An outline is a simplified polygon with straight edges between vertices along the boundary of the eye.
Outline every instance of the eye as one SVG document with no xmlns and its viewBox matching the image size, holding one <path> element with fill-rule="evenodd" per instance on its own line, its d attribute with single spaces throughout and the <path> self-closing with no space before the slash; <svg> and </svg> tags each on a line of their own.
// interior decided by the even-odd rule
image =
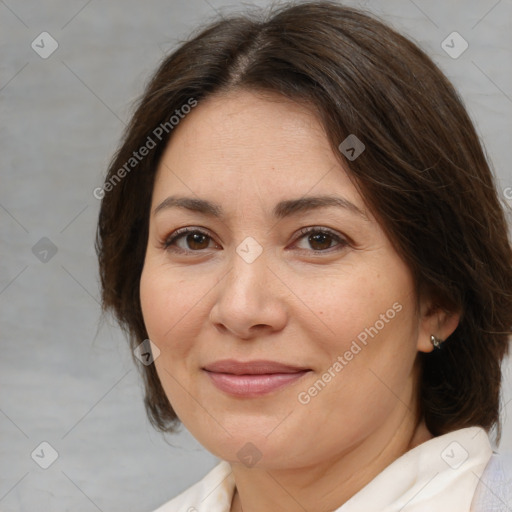
<svg viewBox="0 0 512 512">
<path fill-rule="evenodd" d="M 220 248 L 208 233 L 200 229 L 196 228 L 185 227 L 177 230 L 164 240 L 162 245 L 165 250 L 184 253 L 201 252 L 212 247 L 213 242 L 215 248 Z M 314 227 L 306 227 L 299 231 L 300 236 L 296 240 L 295 244 L 299 249 L 317 253 L 326 252 L 334 252 L 330 249 L 339 250 L 350 244 L 350 243 L 337 233 L 326 228 Z"/>
<path fill-rule="evenodd" d="M 300 230 L 301 236 L 296 241 L 303 241 L 310 247 L 298 247 L 307 250 L 313 249 L 314 252 L 333 252 L 328 250 L 330 249 L 337 248 L 337 250 L 341 249 L 348 245 L 348 241 L 333 231 L 326 228 L 312 227 L 308 227 Z"/>
<path fill-rule="evenodd" d="M 198 252 L 209 248 L 211 242 L 213 241 L 209 234 L 197 228 L 190 228 L 181 228 L 172 233 L 163 243 L 163 247 L 167 250 L 172 250 L 178 252 Z"/>
</svg>

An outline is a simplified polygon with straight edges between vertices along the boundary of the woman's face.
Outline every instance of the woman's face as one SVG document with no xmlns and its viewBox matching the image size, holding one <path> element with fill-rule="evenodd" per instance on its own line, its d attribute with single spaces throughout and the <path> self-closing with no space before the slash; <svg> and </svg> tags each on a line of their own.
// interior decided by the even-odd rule
<svg viewBox="0 0 512 512">
<path fill-rule="evenodd" d="M 240 92 L 208 98 L 179 123 L 162 158 L 156 177 L 151 208 L 149 238 L 141 282 L 141 304 L 149 337 L 161 352 L 154 362 L 164 389 L 180 420 L 207 449 L 223 459 L 270 468 L 304 466 L 346 453 L 364 441 L 391 436 L 413 413 L 417 371 L 416 356 L 418 349 L 428 351 L 429 325 L 419 315 L 412 277 L 333 153 L 317 119 L 303 108 L 283 99 Z"/>
</svg>

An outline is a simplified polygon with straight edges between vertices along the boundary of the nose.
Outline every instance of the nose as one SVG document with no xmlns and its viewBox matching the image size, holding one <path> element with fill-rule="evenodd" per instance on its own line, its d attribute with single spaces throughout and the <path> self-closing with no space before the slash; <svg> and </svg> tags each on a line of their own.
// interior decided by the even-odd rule
<svg viewBox="0 0 512 512">
<path fill-rule="evenodd" d="M 210 313 L 210 320 L 222 334 L 229 333 L 238 338 L 246 340 L 276 332 L 284 328 L 288 318 L 288 313 L 285 300 L 285 287 L 269 266 L 264 252 L 254 261 L 249 263 L 234 252 L 230 270 L 215 288 L 217 294 L 216 299 Z"/>
</svg>

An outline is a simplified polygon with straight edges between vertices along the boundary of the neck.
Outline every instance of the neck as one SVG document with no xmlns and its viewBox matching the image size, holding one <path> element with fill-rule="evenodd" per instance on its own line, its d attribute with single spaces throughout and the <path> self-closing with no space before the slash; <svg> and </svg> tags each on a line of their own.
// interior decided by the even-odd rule
<svg viewBox="0 0 512 512">
<path fill-rule="evenodd" d="M 391 463 L 410 449 L 432 438 L 423 421 L 416 420 L 408 408 L 404 414 L 402 406 L 401 414 L 395 421 L 391 421 L 371 434 L 357 445 L 342 453 L 334 455 L 331 459 L 318 464 L 300 468 L 288 468 L 267 470 L 255 468 L 249 469 L 241 464 L 232 464 L 236 488 L 230 512 L 260 512 L 264 511 L 281 512 L 302 512 L 306 510 L 314 510 L 318 512 L 327 512 L 337 509 L 366 485 Z"/>
</svg>

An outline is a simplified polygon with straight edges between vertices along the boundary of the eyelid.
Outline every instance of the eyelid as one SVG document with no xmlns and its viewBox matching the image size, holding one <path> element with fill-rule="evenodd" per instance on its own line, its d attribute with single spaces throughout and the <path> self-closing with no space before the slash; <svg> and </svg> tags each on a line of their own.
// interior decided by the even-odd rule
<svg viewBox="0 0 512 512">
<path fill-rule="evenodd" d="M 322 226 L 315 225 L 313 226 L 309 226 L 301 228 L 298 232 L 299 235 L 303 236 L 312 232 L 321 232 L 329 234 L 333 236 L 333 237 L 342 238 L 341 234 L 330 228 Z"/>
</svg>

